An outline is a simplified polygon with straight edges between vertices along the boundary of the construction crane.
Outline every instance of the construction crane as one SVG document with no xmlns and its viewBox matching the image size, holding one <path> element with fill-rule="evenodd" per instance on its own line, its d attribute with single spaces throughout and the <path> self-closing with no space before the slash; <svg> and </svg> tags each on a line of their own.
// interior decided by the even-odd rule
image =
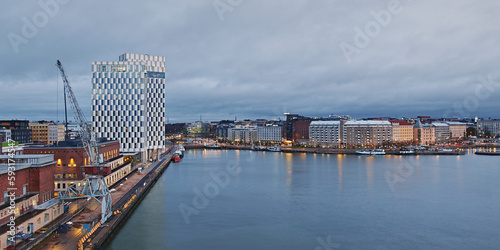
<svg viewBox="0 0 500 250">
<path fill-rule="evenodd" d="M 111 208 L 112 204 L 111 195 L 102 175 L 87 175 L 86 178 L 70 186 L 66 190 L 58 192 L 58 199 L 62 201 L 86 198 L 93 198 L 101 204 L 101 223 L 104 224 L 105 222 L 112 214 Z M 78 132 L 86 152 L 90 160 L 89 165 L 83 167 L 86 169 L 98 168 L 110 166 L 103 166 L 99 160 L 99 152 L 95 133 L 85 117 L 72 90 L 61 62 L 58 60 L 56 64 L 60 71 L 63 80 L 65 93 L 69 98 L 71 106 L 75 119 L 79 124 L 81 129 Z M 98 200 L 102 196 L 102 201 Z"/>
</svg>

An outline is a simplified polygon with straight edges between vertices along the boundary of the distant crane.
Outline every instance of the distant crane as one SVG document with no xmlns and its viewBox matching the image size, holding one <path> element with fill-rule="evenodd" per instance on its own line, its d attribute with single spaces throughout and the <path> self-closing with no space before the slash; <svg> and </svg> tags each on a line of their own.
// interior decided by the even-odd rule
<svg viewBox="0 0 500 250">
<path fill-rule="evenodd" d="M 112 204 L 111 195 L 102 175 L 87 175 L 86 178 L 70 186 L 66 190 L 58 192 L 58 200 L 70 200 L 86 198 L 95 198 L 101 205 L 102 210 L 101 219 L 101 223 L 104 223 L 112 214 L 111 208 Z M 60 71 L 64 84 L 65 93 L 69 98 L 72 109 L 76 120 L 79 124 L 81 129 L 78 132 L 81 138 L 85 150 L 90 160 L 89 164 L 83 168 L 94 167 L 104 167 L 99 160 L 99 154 L 95 132 L 87 121 L 82 111 L 72 90 L 65 72 L 59 59 L 56 64 Z M 102 196 L 102 201 L 98 200 Z"/>
</svg>

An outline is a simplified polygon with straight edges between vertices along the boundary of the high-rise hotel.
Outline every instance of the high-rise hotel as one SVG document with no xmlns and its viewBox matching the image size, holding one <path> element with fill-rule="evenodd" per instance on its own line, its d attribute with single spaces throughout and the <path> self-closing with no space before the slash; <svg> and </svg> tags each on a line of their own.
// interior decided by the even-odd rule
<svg viewBox="0 0 500 250">
<path fill-rule="evenodd" d="M 118 61 L 98 61 L 92 62 L 92 124 L 98 136 L 120 141 L 120 151 L 127 153 L 141 152 L 143 161 L 155 158 L 162 152 L 165 146 L 165 57 L 159 56 L 126 53 L 120 56 Z"/>
</svg>

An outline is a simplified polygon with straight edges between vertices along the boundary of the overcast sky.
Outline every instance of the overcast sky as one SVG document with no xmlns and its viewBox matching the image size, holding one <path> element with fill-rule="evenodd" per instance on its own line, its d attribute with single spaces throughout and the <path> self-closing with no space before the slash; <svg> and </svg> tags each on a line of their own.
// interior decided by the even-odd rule
<svg viewBox="0 0 500 250">
<path fill-rule="evenodd" d="M 91 61 L 116 61 L 123 52 L 166 56 L 166 113 L 170 123 L 198 120 L 201 114 L 207 120 L 283 117 L 284 112 L 315 116 L 326 116 L 330 114 L 346 114 L 357 117 L 430 115 L 437 117 L 479 116 L 499 118 L 500 94 L 500 2 L 496 0 L 473 1 L 469 0 L 444 1 L 440 0 L 367 1 L 353 0 L 217 0 L 105 1 L 41 0 L 42 5 L 37 1 L 5 1 L 0 11 L 1 42 L 0 61 L 1 119 L 63 120 L 62 84 L 55 63 L 58 58 L 62 61 L 81 106 L 90 118 Z"/>
</svg>

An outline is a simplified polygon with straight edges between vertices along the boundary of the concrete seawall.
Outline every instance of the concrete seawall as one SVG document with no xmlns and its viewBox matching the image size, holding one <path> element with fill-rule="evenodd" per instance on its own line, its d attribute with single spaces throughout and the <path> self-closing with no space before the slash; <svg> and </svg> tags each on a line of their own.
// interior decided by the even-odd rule
<svg viewBox="0 0 500 250">
<path fill-rule="evenodd" d="M 120 227 L 132 213 L 144 198 L 170 164 L 172 159 L 172 155 L 165 156 L 159 161 L 153 165 L 153 169 L 146 175 L 125 195 L 111 208 L 115 213 L 105 225 L 97 230 L 90 238 L 90 243 L 87 241 L 84 249 L 99 249 L 109 243 L 114 233 L 118 231 Z"/>
</svg>

